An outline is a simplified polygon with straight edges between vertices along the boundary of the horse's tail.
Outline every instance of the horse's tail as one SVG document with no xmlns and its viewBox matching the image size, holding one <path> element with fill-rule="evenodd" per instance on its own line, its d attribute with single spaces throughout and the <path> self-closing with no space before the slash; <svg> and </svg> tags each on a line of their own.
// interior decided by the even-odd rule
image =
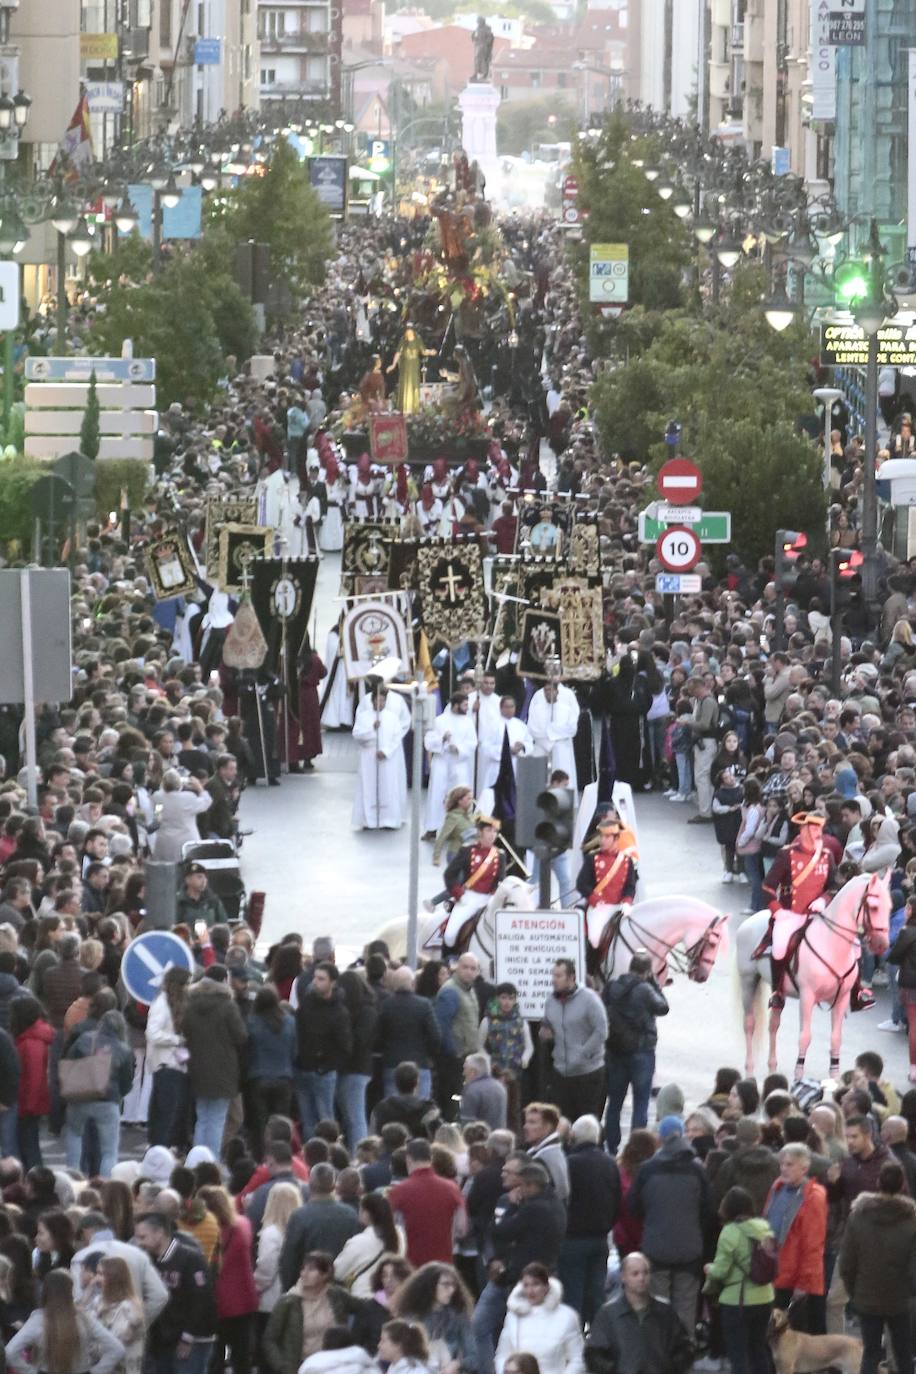
<svg viewBox="0 0 916 1374">
<path fill-rule="evenodd" d="M 732 963 L 732 992 L 735 1009 L 743 1030 L 745 1014 L 752 1013 L 754 1020 L 754 1028 L 752 1045 L 755 1058 L 762 1048 L 767 1024 L 767 1002 L 766 985 L 756 966 L 752 965 L 750 972 L 742 976 L 737 958 Z M 745 1006 L 744 982 L 751 977 L 755 979 L 749 1003 Z"/>
</svg>

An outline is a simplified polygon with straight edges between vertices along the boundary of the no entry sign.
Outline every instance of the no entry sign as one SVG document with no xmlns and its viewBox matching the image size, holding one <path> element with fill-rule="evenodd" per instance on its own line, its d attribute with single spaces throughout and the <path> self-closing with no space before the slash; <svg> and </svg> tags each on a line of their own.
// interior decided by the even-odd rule
<svg viewBox="0 0 916 1374">
<path fill-rule="evenodd" d="M 667 502 L 677 505 L 690 505 L 702 491 L 702 478 L 699 468 L 690 460 L 683 458 L 674 458 L 665 463 L 658 474 L 657 484 L 660 494 Z"/>
<path fill-rule="evenodd" d="M 690 528 L 673 527 L 666 530 L 658 538 L 656 545 L 656 553 L 659 561 L 666 570 L 672 572 L 686 572 L 693 568 L 701 557 L 701 544 Z"/>
</svg>

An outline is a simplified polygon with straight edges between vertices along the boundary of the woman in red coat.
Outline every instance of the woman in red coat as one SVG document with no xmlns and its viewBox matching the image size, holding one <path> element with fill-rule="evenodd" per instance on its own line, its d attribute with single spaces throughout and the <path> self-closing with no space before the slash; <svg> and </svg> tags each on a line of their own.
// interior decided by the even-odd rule
<svg viewBox="0 0 916 1374">
<path fill-rule="evenodd" d="M 307 632 L 302 642 L 297 662 L 298 680 L 298 722 L 294 719 L 289 722 L 289 759 L 290 767 L 298 766 L 296 771 L 312 771 L 313 760 L 322 753 L 318 684 L 327 676 L 327 670 L 318 654 L 312 649 Z"/>
<path fill-rule="evenodd" d="M 774 1283 L 777 1306 L 787 1308 L 794 1295 L 806 1295 L 804 1322 L 809 1334 L 824 1334 L 826 1330 L 825 1289 L 825 1252 L 827 1221 L 827 1198 L 825 1188 L 808 1176 L 810 1153 L 804 1144 L 788 1144 L 779 1153 L 780 1175 L 773 1184 L 762 1213 L 769 1222 L 778 1243 L 778 1269 Z"/>
<path fill-rule="evenodd" d="M 33 996 L 15 997 L 10 1004 L 10 1028 L 20 1060 L 20 1075 L 18 1093 L 18 1132 L 19 1154 L 24 1171 L 43 1164 L 39 1140 L 40 1120 L 50 1112 L 48 1066 L 50 1046 L 54 1039 L 54 1030 L 44 1018 L 43 1008 Z"/>
<path fill-rule="evenodd" d="M 221 1187 L 209 1186 L 200 1189 L 197 1195 L 218 1221 L 220 1229 L 218 1272 L 215 1288 L 218 1321 L 217 1340 L 208 1374 L 224 1374 L 227 1345 L 234 1374 L 251 1374 L 253 1348 L 252 1344 L 253 1318 L 258 1306 L 258 1292 L 255 1284 L 252 1263 L 253 1232 L 248 1218 L 238 1216 L 229 1194 Z"/>
</svg>

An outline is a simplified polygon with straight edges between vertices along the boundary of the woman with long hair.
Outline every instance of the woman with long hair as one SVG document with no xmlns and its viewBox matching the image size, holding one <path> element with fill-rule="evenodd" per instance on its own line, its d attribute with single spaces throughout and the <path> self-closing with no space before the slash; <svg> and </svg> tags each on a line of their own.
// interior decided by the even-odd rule
<svg viewBox="0 0 916 1374">
<path fill-rule="evenodd" d="M 99 1264 L 98 1281 L 93 1298 L 92 1311 L 104 1328 L 122 1344 L 125 1350 L 125 1357 L 118 1369 L 125 1374 L 142 1374 L 146 1327 L 144 1309 L 136 1288 L 131 1270 L 126 1260 L 116 1256 L 104 1256 Z"/>
<path fill-rule="evenodd" d="M 36 1221 L 34 1271 L 35 1278 L 42 1279 L 52 1270 L 69 1268 L 75 1249 L 74 1228 L 69 1216 L 61 1209 L 55 1208 L 41 1213 Z"/>
<path fill-rule="evenodd" d="M 160 990 L 150 1006 L 145 1030 L 146 1044 L 146 1066 L 153 1079 L 148 1114 L 148 1138 L 150 1146 L 161 1145 L 168 1147 L 186 1144 L 186 1122 L 189 1096 L 187 1070 L 188 1054 L 182 1032 L 183 1017 L 186 1008 L 191 974 L 185 967 L 173 966 L 165 971 Z"/>
<path fill-rule="evenodd" d="M 74 1300 L 72 1276 L 66 1269 L 56 1269 L 47 1275 L 42 1286 L 41 1303 L 6 1347 L 6 1365 L 17 1374 L 33 1374 L 37 1370 L 45 1374 L 99 1374 L 112 1374 L 125 1357 L 125 1347 L 95 1316 L 77 1310 Z"/>
<path fill-rule="evenodd" d="M 209 1186 L 199 1189 L 199 1197 L 216 1218 L 220 1229 L 220 1268 L 215 1284 L 218 1323 L 216 1343 L 210 1365 L 211 1374 L 222 1374 L 226 1364 L 225 1351 L 229 1348 L 233 1374 L 250 1374 L 252 1363 L 252 1316 L 258 1309 L 258 1295 L 251 1261 L 252 1229 L 248 1219 L 239 1215 L 230 1196 L 222 1187 Z"/>
<path fill-rule="evenodd" d="M 354 1334 L 361 1344 L 373 1352 L 377 1349 L 382 1328 L 391 1315 L 392 1304 L 401 1287 L 413 1273 L 413 1268 L 406 1258 L 392 1255 L 384 1255 L 376 1265 L 370 1276 L 370 1297 L 359 1302 L 353 1326 Z"/>
<path fill-rule="evenodd" d="M 270 1188 L 258 1238 L 254 1279 L 258 1297 L 259 1330 L 261 1334 L 270 1314 L 283 1291 L 279 1276 L 279 1259 L 283 1246 L 290 1217 L 302 1204 L 302 1196 L 299 1188 L 291 1182 L 277 1182 Z"/>
<path fill-rule="evenodd" d="M 348 1240 L 335 1260 L 335 1278 L 347 1287 L 355 1297 L 368 1298 L 372 1296 L 372 1273 L 383 1254 L 402 1255 L 405 1248 L 403 1232 L 395 1225 L 391 1205 L 381 1192 L 371 1192 L 363 1196 L 360 1203 L 359 1219 L 364 1229 Z"/>
<path fill-rule="evenodd" d="M 453 1266 L 432 1261 L 424 1265 L 405 1283 L 396 1296 L 394 1304 L 395 1315 L 407 1321 L 421 1323 L 439 1359 L 439 1365 L 448 1368 L 450 1362 L 455 1362 L 463 1374 L 473 1374 L 478 1368 L 477 1348 L 471 1322 L 473 1299 Z"/>
<path fill-rule="evenodd" d="M 133 1240 L 134 1232 L 133 1194 L 126 1182 L 114 1179 L 107 1179 L 102 1182 L 101 1195 L 102 1210 L 109 1223 L 115 1239 L 128 1243 Z"/>
<path fill-rule="evenodd" d="M 7 1344 L 29 1317 L 35 1306 L 35 1281 L 32 1274 L 31 1255 L 28 1243 L 24 1236 L 12 1233 L 0 1240 L 0 1321 L 0 1337 Z"/>
<path fill-rule="evenodd" d="M 619 1213 L 613 1231 L 613 1239 L 621 1259 L 633 1251 L 639 1249 L 642 1236 L 642 1219 L 630 1209 L 630 1195 L 638 1170 L 656 1151 L 656 1138 L 652 1131 L 641 1128 L 632 1131 L 617 1161 L 620 1174 L 621 1190 L 621 1201 Z"/>
<path fill-rule="evenodd" d="M 118 1159 L 122 1104 L 133 1083 L 135 1064 L 133 1053 L 127 1042 L 127 1027 L 123 1015 L 114 1009 L 102 1014 L 95 1030 L 84 1031 L 67 1049 L 63 1057 L 65 1061 L 85 1059 L 102 1050 L 108 1051 L 110 1067 L 109 1078 L 104 1097 L 97 1100 L 66 1102 L 65 1138 L 68 1167 L 79 1168 L 81 1160 L 84 1134 L 89 1123 L 94 1122 L 97 1131 L 100 1151 L 99 1174 L 108 1178 Z"/>
<path fill-rule="evenodd" d="M 423 1326 L 406 1320 L 394 1320 L 385 1324 L 381 1333 L 378 1352 L 381 1359 L 387 1362 L 387 1374 L 430 1374 L 430 1366 L 426 1363 L 430 1355 L 429 1345 Z M 435 1368 L 443 1369 L 438 1362 Z"/>
<path fill-rule="evenodd" d="M 294 984 L 302 971 L 302 945 L 292 940 L 286 940 L 274 948 L 269 960 L 268 983 L 274 986 L 281 1001 L 288 1001 Z"/>
<path fill-rule="evenodd" d="M 249 1100 L 253 1119 L 251 1123 L 252 1147 L 256 1159 L 262 1160 L 264 1129 L 271 1115 L 287 1116 L 290 1110 L 297 1045 L 295 1021 L 290 1011 L 281 1004 L 277 988 L 268 984 L 258 988 L 248 1020 L 247 1073 L 249 1084 Z"/>
</svg>

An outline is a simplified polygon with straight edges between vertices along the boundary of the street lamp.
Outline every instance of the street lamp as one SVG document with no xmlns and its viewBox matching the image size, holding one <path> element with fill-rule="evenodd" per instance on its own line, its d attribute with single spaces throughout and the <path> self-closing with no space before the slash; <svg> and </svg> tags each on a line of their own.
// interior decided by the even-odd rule
<svg viewBox="0 0 916 1374">
<path fill-rule="evenodd" d="M 125 235 L 129 234 L 137 227 L 139 220 L 137 213 L 129 201 L 125 197 L 115 214 L 114 219 L 118 231 Z"/>
<path fill-rule="evenodd" d="M 788 300 L 783 283 L 779 285 L 771 299 L 765 302 L 763 308 L 765 317 L 769 325 L 777 332 L 782 332 L 792 324 L 796 317 L 796 306 Z"/>
<path fill-rule="evenodd" d="M 715 251 L 716 256 L 721 266 L 727 270 L 733 269 L 742 256 L 742 245 L 733 236 L 728 235 L 717 244 Z"/>
<path fill-rule="evenodd" d="M 164 189 L 163 187 L 159 193 L 161 204 L 166 208 L 173 209 L 178 206 L 181 200 L 181 190 L 177 182 L 174 172 L 170 175 Z"/>
<path fill-rule="evenodd" d="M 85 218 L 81 216 L 68 238 L 71 249 L 78 258 L 83 258 L 89 253 L 92 247 L 92 235 Z"/>
</svg>

